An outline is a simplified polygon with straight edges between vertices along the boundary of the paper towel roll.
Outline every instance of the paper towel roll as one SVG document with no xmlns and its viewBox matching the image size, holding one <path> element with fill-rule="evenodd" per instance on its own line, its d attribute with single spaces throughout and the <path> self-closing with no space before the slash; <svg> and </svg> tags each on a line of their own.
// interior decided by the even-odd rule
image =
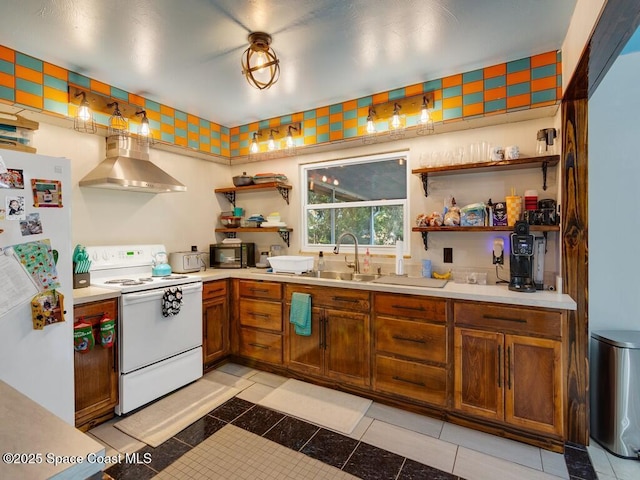
<svg viewBox="0 0 640 480">
<path fill-rule="evenodd" d="M 403 258 L 403 241 L 397 239 L 396 244 L 396 257 L 395 261 L 396 267 L 396 272 L 395 270 L 396 275 L 403 275 L 404 273 Z"/>
</svg>

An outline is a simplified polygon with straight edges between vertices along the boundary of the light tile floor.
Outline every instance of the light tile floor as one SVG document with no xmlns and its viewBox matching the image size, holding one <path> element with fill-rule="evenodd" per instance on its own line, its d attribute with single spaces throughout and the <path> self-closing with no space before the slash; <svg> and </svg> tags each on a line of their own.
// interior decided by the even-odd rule
<svg viewBox="0 0 640 480">
<path fill-rule="evenodd" d="M 606 452 L 594 442 L 588 448 L 588 457 L 583 450 L 574 450 L 592 461 L 581 475 L 574 468 L 570 477 L 567 463 L 571 456 L 566 456 L 380 404 L 374 402 L 362 420 L 348 437 L 356 445 L 366 446 L 370 455 L 389 456 L 389 462 L 401 462 L 403 471 L 418 462 L 440 470 L 427 478 L 460 478 L 469 480 L 510 479 L 525 480 L 550 479 L 591 480 L 595 478 L 591 464 L 601 480 L 640 480 L 640 462 L 620 459 Z M 232 425 L 227 424 L 198 444 L 167 466 L 163 464 L 158 478 L 222 478 L 226 479 L 267 478 L 355 478 L 345 472 L 320 461 Z M 255 404 L 284 382 L 286 378 L 235 364 L 225 364 L 217 370 L 253 383 L 235 397 Z M 108 447 L 107 453 L 117 451 L 128 453 L 142 444 L 120 432 L 112 426 L 116 420 L 88 432 Z M 344 465 L 344 471 L 351 464 L 358 464 L 359 446 Z M 397 478 L 426 478 L 422 476 L 401 475 Z M 180 442 L 180 435 L 176 435 L 176 442 Z"/>
</svg>

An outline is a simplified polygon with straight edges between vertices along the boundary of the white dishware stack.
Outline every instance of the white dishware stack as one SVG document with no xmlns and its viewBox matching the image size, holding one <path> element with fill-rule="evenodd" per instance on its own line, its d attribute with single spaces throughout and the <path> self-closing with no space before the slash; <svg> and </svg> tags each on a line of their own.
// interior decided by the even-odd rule
<svg viewBox="0 0 640 480">
<path fill-rule="evenodd" d="M 396 275 L 404 275 L 403 249 L 403 240 L 396 240 L 395 267 L 395 271 Z"/>
</svg>

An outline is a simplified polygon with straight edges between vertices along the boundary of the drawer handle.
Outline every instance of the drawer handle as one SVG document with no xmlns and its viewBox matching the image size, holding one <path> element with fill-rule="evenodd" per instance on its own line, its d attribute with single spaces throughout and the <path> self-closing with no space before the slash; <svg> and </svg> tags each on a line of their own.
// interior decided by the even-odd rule
<svg viewBox="0 0 640 480">
<path fill-rule="evenodd" d="M 247 312 L 251 315 L 255 317 L 270 318 L 271 315 L 270 314 L 266 314 L 255 312 Z"/>
<path fill-rule="evenodd" d="M 415 343 L 426 344 L 426 341 L 422 339 L 417 339 L 399 336 L 397 335 L 393 335 L 392 338 L 399 340 L 413 342 Z"/>
<path fill-rule="evenodd" d="M 427 386 L 422 382 L 418 382 L 410 380 L 405 379 L 398 376 L 393 376 L 392 379 L 398 381 L 414 385 L 422 387 L 423 387 Z"/>
<path fill-rule="evenodd" d="M 421 306 L 419 307 L 412 307 L 401 305 L 392 305 L 392 308 L 402 309 L 406 310 L 421 311 L 419 312 L 425 311 L 425 308 Z"/>
<path fill-rule="evenodd" d="M 249 345 L 255 347 L 264 349 L 268 349 L 272 348 L 270 346 L 256 343 L 249 343 Z"/>
<path fill-rule="evenodd" d="M 520 323 L 527 323 L 527 321 L 523 319 L 519 318 L 501 317 L 484 314 L 483 317 L 484 319 L 506 321 Z"/>
<path fill-rule="evenodd" d="M 215 293 L 220 292 L 224 290 L 223 288 L 216 288 L 218 289 L 208 290 L 207 291 L 208 294 L 213 293 Z"/>
<path fill-rule="evenodd" d="M 251 288 L 250 291 L 256 293 L 267 293 L 270 291 L 266 289 Z"/>
<path fill-rule="evenodd" d="M 346 302 L 357 303 L 361 300 L 347 297 L 338 296 L 334 296 L 332 297 L 334 301 L 339 301 Z"/>
</svg>

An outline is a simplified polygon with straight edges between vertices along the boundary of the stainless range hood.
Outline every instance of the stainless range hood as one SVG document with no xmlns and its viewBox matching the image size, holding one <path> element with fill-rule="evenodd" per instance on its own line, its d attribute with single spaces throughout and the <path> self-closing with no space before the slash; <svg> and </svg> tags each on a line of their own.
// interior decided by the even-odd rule
<svg viewBox="0 0 640 480">
<path fill-rule="evenodd" d="M 116 135 L 107 137 L 107 157 L 79 182 L 79 186 L 153 193 L 184 192 L 188 189 L 177 180 L 149 161 L 148 144 L 138 145 L 133 138 Z"/>
</svg>

